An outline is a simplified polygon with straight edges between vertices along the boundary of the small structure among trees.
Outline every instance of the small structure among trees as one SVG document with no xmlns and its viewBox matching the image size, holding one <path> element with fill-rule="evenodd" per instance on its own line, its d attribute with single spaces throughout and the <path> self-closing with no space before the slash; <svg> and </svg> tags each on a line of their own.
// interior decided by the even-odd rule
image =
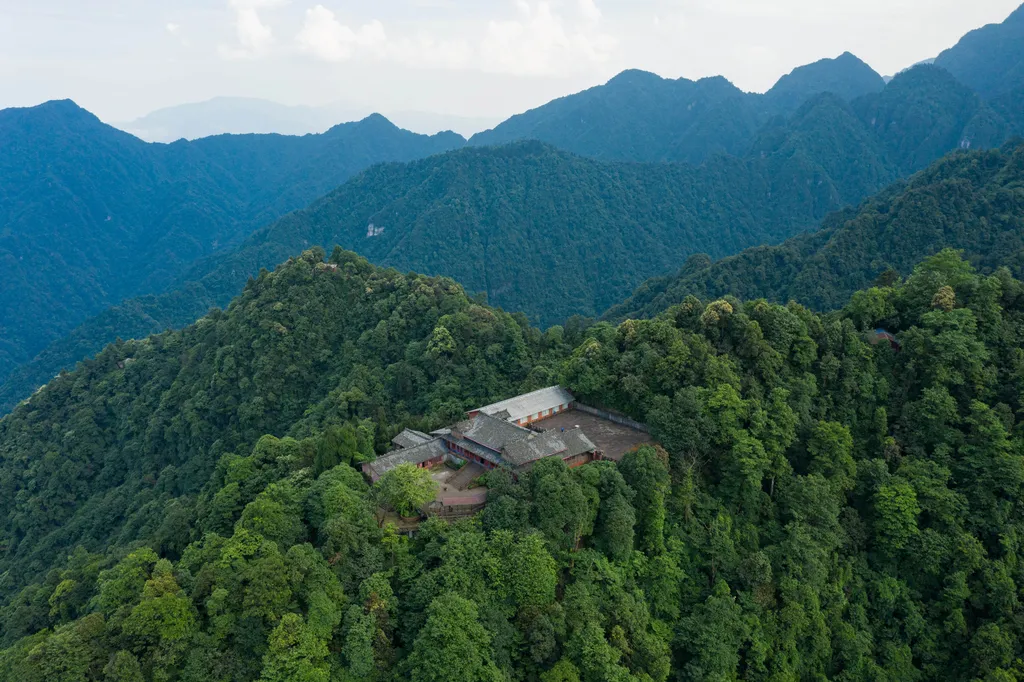
<svg viewBox="0 0 1024 682">
<path fill-rule="evenodd" d="M 600 457 L 597 446 L 578 428 L 559 431 L 539 432 L 525 427 L 574 408 L 575 400 L 570 392 L 559 386 L 554 386 L 470 411 L 467 419 L 429 436 L 407 428 L 391 441 L 398 449 L 383 457 L 363 465 L 363 470 L 374 483 L 388 472 L 405 463 L 421 468 L 430 468 L 447 460 L 459 463 L 475 462 L 486 469 L 504 468 L 515 474 L 527 470 L 537 461 L 551 457 L 560 457 L 571 467 L 583 465 Z"/>
</svg>

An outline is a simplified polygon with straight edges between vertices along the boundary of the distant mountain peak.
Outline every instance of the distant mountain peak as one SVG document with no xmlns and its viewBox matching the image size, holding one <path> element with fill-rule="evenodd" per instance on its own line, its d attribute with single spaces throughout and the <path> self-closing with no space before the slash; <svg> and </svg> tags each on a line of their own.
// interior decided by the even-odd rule
<svg viewBox="0 0 1024 682">
<path fill-rule="evenodd" d="M 869 93 L 881 91 L 885 86 L 885 80 L 868 65 L 855 55 L 847 51 L 835 58 L 827 58 L 795 69 L 789 74 L 782 77 L 766 95 L 776 106 L 789 111 L 793 111 L 809 98 L 821 92 L 831 92 L 848 101 Z"/>
<path fill-rule="evenodd" d="M 29 116 L 38 116 L 42 115 L 58 117 L 69 119 L 76 119 L 94 121 L 100 121 L 95 115 L 80 106 L 71 99 L 58 99 L 48 101 L 32 107 L 14 108 L 3 110 L 10 115 Z"/>
<path fill-rule="evenodd" d="M 968 89 L 947 70 L 933 63 L 922 62 L 908 68 L 894 76 L 888 87 L 896 87 L 907 84 L 914 84 L 931 83 L 947 85 L 960 89 Z"/>
<path fill-rule="evenodd" d="M 57 131 L 67 131 L 76 136 L 88 136 L 80 138 L 110 139 L 114 137 L 125 140 L 134 139 L 129 135 L 104 124 L 100 119 L 70 99 L 48 101 L 32 107 L 3 109 L 0 113 L 0 127 L 10 134 L 30 136 L 44 144 L 64 144 L 57 141 L 53 134 Z"/>
<path fill-rule="evenodd" d="M 1016 9 L 1003 23 L 986 25 L 968 33 L 953 47 L 942 52 L 936 59 L 936 64 L 948 70 L 958 80 L 986 98 L 991 99 L 1024 88 L 1024 5 Z"/>
<path fill-rule="evenodd" d="M 637 69 L 627 69 L 616 75 L 607 82 L 607 86 L 618 85 L 633 85 L 651 83 L 661 83 L 667 80 L 656 74 L 648 71 Z"/>
</svg>

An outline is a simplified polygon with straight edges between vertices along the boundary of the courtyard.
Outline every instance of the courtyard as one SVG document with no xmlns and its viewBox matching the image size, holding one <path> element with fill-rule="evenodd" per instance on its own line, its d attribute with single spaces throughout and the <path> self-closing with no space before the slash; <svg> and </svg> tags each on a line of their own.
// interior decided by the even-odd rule
<svg viewBox="0 0 1024 682">
<path fill-rule="evenodd" d="M 649 434 L 616 423 L 578 410 L 573 409 L 535 423 L 534 427 L 548 431 L 570 430 L 579 427 L 600 451 L 604 452 L 604 457 L 618 462 L 626 452 L 642 445 L 654 443 Z"/>
</svg>

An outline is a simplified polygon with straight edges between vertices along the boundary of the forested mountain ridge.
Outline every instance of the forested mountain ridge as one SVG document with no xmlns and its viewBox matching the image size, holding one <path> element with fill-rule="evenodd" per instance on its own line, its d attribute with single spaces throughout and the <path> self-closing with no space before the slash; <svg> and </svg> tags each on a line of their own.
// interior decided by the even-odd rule
<svg viewBox="0 0 1024 682">
<path fill-rule="evenodd" d="M 886 84 L 882 76 L 850 52 L 846 52 L 834 59 L 824 59 L 809 65 L 799 67 L 789 74 L 781 78 L 763 97 L 771 111 L 788 112 L 796 110 L 806 101 L 819 94 L 830 93 L 848 102 L 862 96 L 882 91 Z"/>
<path fill-rule="evenodd" d="M 822 318 L 797 305 L 690 299 L 652 320 L 537 331 L 518 318 L 472 302 L 452 281 L 380 270 L 352 253 L 311 251 L 256 279 L 232 305 L 185 330 L 112 346 L 0 421 L 0 595 L 0 678 L 31 682 L 78 680 L 221 680 L 604 681 L 824 679 L 828 680 L 1022 680 L 1019 586 L 1024 580 L 1015 539 L 1024 529 L 1024 436 L 1019 428 L 1024 287 L 1004 270 L 982 277 L 948 251 L 931 258 L 905 281 L 859 293 L 842 312 Z M 479 518 L 452 525 L 429 520 L 413 540 L 375 522 L 372 490 L 355 468 L 403 426 L 431 429 L 466 408 L 560 379 L 581 398 L 645 420 L 661 445 L 570 471 L 557 458 L 540 463 L 518 482 L 493 475 L 490 502 Z M 892 330 L 903 345 L 899 354 L 864 333 L 880 325 Z"/>
<path fill-rule="evenodd" d="M 312 201 L 371 164 L 389 160 L 411 160 L 464 144 L 458 135 L 420 136 L 397 129 L 380 116 L 337 127 L 322 135 L 291 138 L 273 135 L 227 136 L 164 145 L 148 144 L 104 124 L 71 101 L 58 101 L 27 109 L 0 110 L 0 261 L 3 265 L 4 285 L 0 292 L 0 378 L 86 318 L 130 296 L 161 291 L 198 258 L 235 245 L 256 228 Z"/>
<path fill-rule="evenodd" d="M 1008 126 L 980 124 L 1000 120 L 986 104 L 940 69 L 922 66 L 900 74 L 882 92 L 847 103 L 829 93 L 814 97 L 788 118 L 776 117 L 758 131 L 743 158 L 716 158 L 700 167 L 658 168 L 628 164 L 600 164 L 547 150 L 536 168 L 512 151 L 466 151 L 424 162 L 417 168 L 437 167 L 435 176 L 382 168 L 339 189 L 335 200 L 360 209 L 333 214 L 319 226 L 313 210 L 261 231 L 235 252 L 204 259 L 179 278 L 179 285 L 164 295 L 130 300 L 89 320 L 16 371 L 0 388 L 0 414 L 6 411 L 56 374 L 117 338 L 133 338 L 188 324 L 213 306 L 226 305 L 251 275 L 319 242 L 325 249 L 338 242 L 362 252 L 376 262 L 452 276 L 474 291 L 486 291 L 496 305 L 527 311 L 536 322 L 556 323 L 573 314 L 597 315 L 630 294 L 647 277 L 674 270 L 691 255 L 702 250 L 723 257 L 750 245 L 776 242 L 813 226 L 831 210 L 855 203 L 956 148 L 999 143 Z M 645 203 L 650 181 L 664 183 L 659 202 Z M 541 263 L 535 244 L 548 244 L 549 259 Z M 367 238 L 370 221 L 386 232 Z M 532 203 L 519 205 L 530 182 Z M 686 194 L 685 186 L 713 193 Z M 504 156 L 509 160 L 495 165 L 485 160 Z M 679 206 L 659 205 L 672 196 Z M 408 240 L 392 241 L 410 229 Z M 597 282 L 596 268 L 603 268 L 604 276 Z M 579 228 L 585 219 L 594 229 Z M 535 169 L 543 174 L 528 182 Z M 579 173 L 582 186 L 572 184 Z"/>
<path fill-rule="evenodd" d="M 492 130 L 473 135 L 469 143 L 480 146 L 500 144 L 529 139 L 539 140 L 577 154 L 605 160 L 650 162 L 681 161 L 697 164 L 716 154 L 744 155 L 752 137 L 769 116 L 756 106 L 752 98 L 721 77 L 692 81 L 685 79 L 669 80 L 647 72 L 632 70 L 618 75 L 605 85 L 556 100 L 539 108 L 513 117 Z"/>
<path fill-rule="evenodd" d="M 888 150 L 890 159 L 905 175 L 917 171 L 954 149 L 983 149 L 997 147 L 1016 133 L 1013 126 L 969 88 L 961 84 L 946 71 L 934 65 L 920 65 L 902 73 L 891 81 L 882 92 L 857 99 L 852 106 L 864 123 Z"/>
<path fill-rule="evenodd" d="M 1024 4 L 1001 23 L 989 25 L 970 32 L 953 47 L 941 53 L 936 59 L 935 63 L 950 72 L 959 80 L 989 99 L 995 99 L 1017 90 L 1024 88 Z"/>
<path fill-rule="evenodd" d="M 782 302 L 794 300 L 817 310 L 831 310 L 842 306 L 856 290 L 868 287 L 880 277 L 906 276 L 921 259 L 948 247 L 962 250 L 966 259 L 984 273 L 1006 266 L 1018 277 L 1024 275 L 1024 142 L 1015 142 L 1000 150 L 956 153 L 865 202 L 862 206 L 829 217 L 819 232 L 798 236 L 778 246 L 758 247 L 714 263 L 708 257 L 695 257 L 675 276 L 655 278 L 645 283 L 628 299 L 605 313 L 608 319 L 619 320 L 634 317 L 651 317 L 692 295 L 707 299 L 729 294 L 745 298 L 762 298 Z"/>
<path fill-rule="evenodd" d="M 651 162 L 674 161 L 698 164 L 717 154 L 745 155 L 758 130 L 775 115 L 787 117 L 814 95 L 830 92 L 847 99 L 881 90 L 885 85 L 881 77 L 853 55 L 847 53 L 836 59 L 828 59 L 794 70 L 765 95 L 744 93 L 721 76 L 697 81 L 664 79 L 654 74 L 636 70 L 623 72 L 604 85 L 553 101 L 537 109 L 513 117 L 496 128 L 471 137 L 470 144 L 493 145 L 528 139 L 539 140 L 579 155 L 608 160 Z"/>
</svg>

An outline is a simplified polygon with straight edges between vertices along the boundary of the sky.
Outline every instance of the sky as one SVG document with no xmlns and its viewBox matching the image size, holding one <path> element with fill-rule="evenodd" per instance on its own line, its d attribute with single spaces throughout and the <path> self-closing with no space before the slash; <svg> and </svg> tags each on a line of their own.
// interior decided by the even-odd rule
<svg viewBox="0 0 1024 682">
<path fill-rule="evenodd" d="M 1022 0 L 166 0 L 0 0 L 0 107 L 29 106 L 51 99 L 71 98 L 106 121 L 128 121 L 159 108 L 221 96 L 259 97 L 287 104 L 319 105 L 337 103 L 478 117 L 504 117 L 603 82 L 627 68 L 640 68 L 670 78 L 722 75 L 744 90 L 762 92 L 797 66 L 850 51 L 887 76 L 954 45 L 966 31 L 1005 19 Z"/>
</svg>

